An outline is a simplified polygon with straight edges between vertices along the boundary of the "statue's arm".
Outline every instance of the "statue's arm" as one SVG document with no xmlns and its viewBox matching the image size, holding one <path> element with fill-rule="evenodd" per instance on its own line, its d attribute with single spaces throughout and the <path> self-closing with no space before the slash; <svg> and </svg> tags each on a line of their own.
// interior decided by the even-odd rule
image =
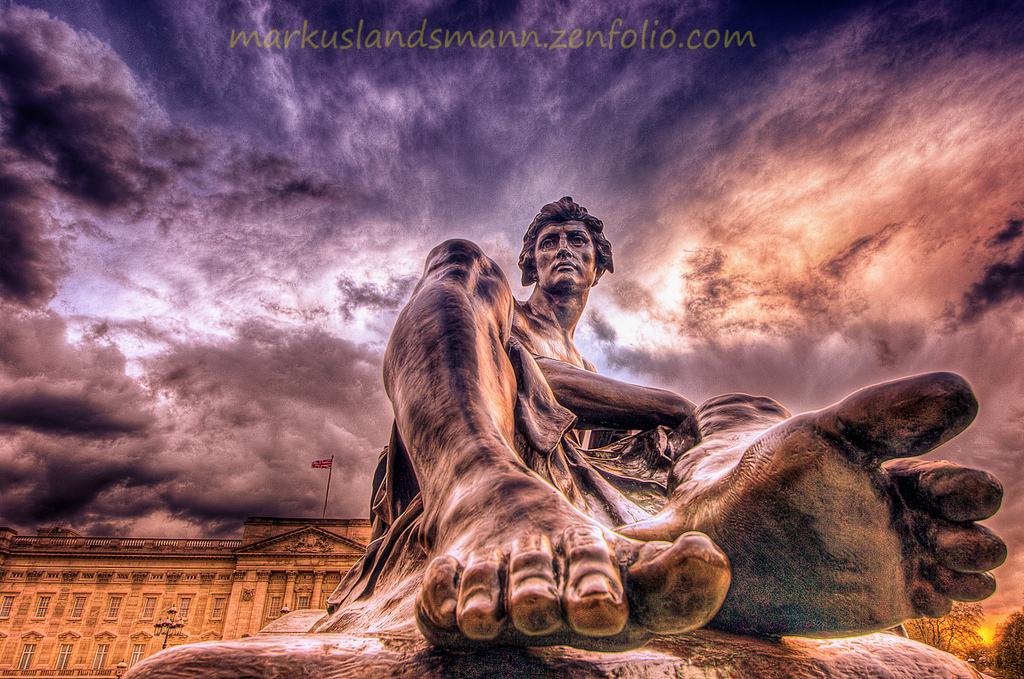
<svg viewBox="0 0 1024 679">
<path fill-rule="evenodd" d="M 580 428 L 646 429 L 662 425 L 675 429 L 687 421 L 696 429 L 695 405 L 680 395 L 670 391 L 634 385 L 577 368 L 562 361 L 539 357 L 536 361 L 559 403 L 577 416 Z"/>
</svg>

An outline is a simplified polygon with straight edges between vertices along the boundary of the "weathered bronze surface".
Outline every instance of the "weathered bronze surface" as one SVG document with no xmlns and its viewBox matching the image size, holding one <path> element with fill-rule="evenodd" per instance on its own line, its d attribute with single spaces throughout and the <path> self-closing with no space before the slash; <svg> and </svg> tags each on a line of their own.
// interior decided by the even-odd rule
<svg viewBox="0 0 1024 679">
<path fill-rule="evenodd" d="M 631 651 L 658 635 L 678 635 L 702 627 L 755 636 L 847 636 L 884 630 L 912 617 L 943 615 L 953 600 L 976 601 L 995 591 L 990 571 L 1005 560 L 1005 544 L 977 522 L 997 511 L 1003 491 L 993 476 L 942 462 L 908 461 L 939 446 L 967 427 L 977 412 L 977 402 L 963 378 L 947 373 L 921 375 L 869 387 L 826 409 L 793 417 L 771 399 L 740 394 L 723 395 L 696 407 L 681 395 L 597 376 L 572 342 L 591 287 L 614 266 L 602 224 L 568 198 L 544 207 L 528 230 L 520 260 L 524 284 L 537 283 L 528 301 L 515 301 L 501 269 L 470 241 L 448 241 L 429 253 L 423 277 L 396 323 L 385 357 L 384 382 L 396 414 L 392 438 L 375 477 L 372 513 L 376 541 L 330 599 L 332 616 L 318 628 L 326 645 L 337 634 L 415 637 L 411 620 L 436 649 L 465 650 L 558 645 L 598 651 Z M 577 431 L 596 428 L 644 431 L 602 450 L 582 450 Z M 680 639 L 668 665 L 709 652 L 705 640 L 732 638 L 704 632 Z M 501 651 L 523 673 L 540 651 Z M 899 664 L 900 645 L 883 639 L 887 662 Z"/>
<path fill-rule="evenodd" d="M 702 630 L 671 638 L 657 637 L 639 650 L 608 654 L 563 647 L 518 648 L 492 645 L 469 651 L 455 651 L 431 646 L 418 634 L 345 635 L 327 634 L 260 635 L 236 642 L 214 642 L 176 647 L 142 662 L 127 675 L 133 679 L 257 679 L 566 679 L 862 679 L 866 677 L 978 679 L 982 676 L 957 658 L 920 643 L 883 633 L 849 639 L 817 640 L 790 638 L 770 640 Z"/>
</svg>

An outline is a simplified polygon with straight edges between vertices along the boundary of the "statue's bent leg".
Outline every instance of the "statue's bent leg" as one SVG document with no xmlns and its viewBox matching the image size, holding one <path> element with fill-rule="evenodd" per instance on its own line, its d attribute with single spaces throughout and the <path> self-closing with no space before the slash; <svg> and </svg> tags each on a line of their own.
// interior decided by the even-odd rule
<svg viewBox="0 0 1024 679">
<path fill-rule="evenodd" d="M 963 378 L 947 373 L 933 373 L 871 386 L 828 408 L 790 418 L 768 400 L 736 397 L 702 405 L 699 411 L 704 442 L 681 458 L 674 471 L 677 484 L 665 509 L 655 518 L 620 530 L 639 539 L 667 539 L 684 530 L 703 530 L 727 552 L 734 569 L 734 585 L 712 626 L 745 633 L 833 636 L 877 631 L 921 615 L 937 617 L 948 612 L 952 600 L 976 601 L 991 594 L 996 583 L 988 571 L 1000 565 L 1007 555 L 1004 543 L 992 532 L 974 522 L 992 515 L 1000 505 L 1001 487 L 991 475 L 943 462 L 905 460 L 932 451 L 967 427 L 977 411 L 977 402 Z"/>
<path fill-rule="evenodd" d="M 423 502 L 422 543 L 429 556 L 416 606 L 417 624 L 434 643 L 456 646 L 482 641 L 526 645 L 562 644 L 606 650 L 638 646 L 655 632 L 681 631 L 702 625 L 715 613 L 729 585 L 729 563 L 705 535 L 687 534 L 673 541 L 645 544 L 622 538 L 578 511 L 555 488 L 526 467 L 512 447 L 515 430 L 516 376 L 506 351 L 513 310 L 511 293 L 500 269 L 470 242 L 452 240 L 431 251 L 424 276 L 398 319 L 385 356 L 385 386 L 394 406 L 396 425 L 415 470 Z"/>
</svg>

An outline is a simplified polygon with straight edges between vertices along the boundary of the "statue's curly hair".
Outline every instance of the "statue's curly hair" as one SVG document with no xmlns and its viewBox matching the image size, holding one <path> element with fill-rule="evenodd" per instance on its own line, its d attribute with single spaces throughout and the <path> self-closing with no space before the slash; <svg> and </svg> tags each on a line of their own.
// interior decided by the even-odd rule
<svg viewBox="0 0 1024 679">
<path fill-rule="evenodd" d="M 534 251 L 540 231 L 548 224 L 572 221 L 579 221 L 588 229 L 595 243 L 597 268 L 595 280 L 595 285 L 605 271 L 614 272 L 611 244 L 603 234 L 603 221 L 589 214 L 585 208 L 575 203 L 571 197 L 566 196 L 555 202 L 543 206 L 530 225 L 523 238 L 524 246 L 519 258 L 519 266 L 522 271 L 522 285 L 527 286 L 537 282 L 536 265 Z"/>
</svg>

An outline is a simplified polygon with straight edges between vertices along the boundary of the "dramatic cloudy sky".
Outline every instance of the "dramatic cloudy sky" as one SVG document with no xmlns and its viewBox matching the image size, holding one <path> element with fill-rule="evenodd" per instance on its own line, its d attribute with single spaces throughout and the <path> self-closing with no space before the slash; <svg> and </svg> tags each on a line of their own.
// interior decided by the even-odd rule
<svg viewBox="0 0 1024 679">
<path fill-rule="evenodd" d="M 515 264 L 524 228 L 542 204 L 570 194 L 606 222 L 617 267 L 596 289 L 577 338 L 585 354 L 606 374 L 677 390 L 696 402 L 729 390 L 773 395 L 793 411 L 821 407 L 868 383 L 934 369 L 959 371 L 976 389 L 982 412 L 970 430 L 933 455 L 990 470 L 1006 485 L 1003 511 L 988 524 L 1007 537 L 1012 553 L 986 611 L 1000 614 L 1020 605 L 1024 581 L 1024 495 L 1020 477 L 1024 431 L 1024 17 L 1021 6 L 980 10 L 981 3 L 809 4 L 632 2 L 616 8 L 581 2 L 525 2 L 492 14 L 479 4 L 350 2 L 331 10 L 295 1 L 111 3 L 72 0 L 0 5 L 0 522 L 24 533 L 61 521 L 86 534 L 231 536 L 249 515 L 318 516 L 327 478 L 310 461 L 335 455 L 331 516 L 366 516 L 371 472 L 391 425 L 380 380 L 381 356 L 391 325 L 431 246 L 450 236 L 476 240 L 505 268 L 521 296 Z M 387 31 L 450 30 L 538 32 L 540 42 L 555 43 L 555 31 L 607 31 L 619 17 L 618 31 L 655 29 L 662 49 L 623 48 L 633 36 L 618 35 L 612 48 L 485 47 L 336 49 L 319 32 L 307 44 L 287 31 L 345 31 Z M 282 32 L 275 47 L 231 46 L 232 31 Z M 721 34 L 738 30 L 752 36 L 725 49 Z"/>
</svg>

